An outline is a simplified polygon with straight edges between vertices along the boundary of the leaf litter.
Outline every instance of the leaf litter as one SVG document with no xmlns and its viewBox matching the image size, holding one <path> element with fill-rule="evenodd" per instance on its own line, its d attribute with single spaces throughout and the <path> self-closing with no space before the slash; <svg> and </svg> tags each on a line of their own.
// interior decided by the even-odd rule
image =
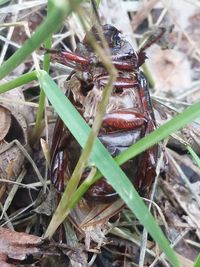
<svg viewBox="0 0 200 267">
<path fill-rule="evenodd" d="M 0 227 L 0 259 L 4 264 L 17 263 L 11 259 L 23 262 L 30 254 L 35 261 L 55 266 L 55 259 L 59 254 L 58 266 L 108 266 L 129 266 L 133 264 L 137 266 L 170 266 L 159 252 L 148 235 L 141 249 L 141 235 L 142 227 L 126 207 L 109 221 L 110 214 L 120 206 L 87 207 L 84 201 L 78 204 L 84 208 L 77 207 L 55 237 L 59 242 L 59 236 L 65 236 L 66 248 L 64 242 L 59 248 L 58 243 L 50 243 L 52 256 L 41 256 L 48 252 L 48 246 L 43 249 L 45 242 L 41 237 L 44 233 L 58 196 L 49 184 L 47 172 L 48 167 L 40 145 L 31 150 L 28 144 L 30 130 L 35 120 L 36 110 L 34 104 L 38 101 L 37 84 L 34 82 L 19 89 L 20 93 L 11 100 L 16 103 L 17 110 L 5 103 L 9 101 L 0 101 L 0 116 L 1 120 L 0 133 L 0 161 L 6 161 L 6 166 L 1 173 L 1 184 L 0 193 L 2 214 L 0 224 L 22 232 L 20 233 Z M 143 32 L 159 25 L 165 26 L 174 25 L 173 35 L 174 48 L 170 50 L 163 50 L 156 45 L 147 51 L 149 59 L 146 64 L 155 84 L 152 90 L 153 101 L 155 108 L 159 107 L 160 111 L 156 118 L 159 125 L 170 119 L 175 114 L 196 101 L 200 99 L 199 86 L 200 55 L 199 50 L 199 20 L 200 14 L 197 0 L 192 2 L 181 0 L 182 4 L 171 3 L 167 6 L 166 1 L 113 1 L 101 1 L 100 7 L 102 23 L 110 23 L 119 28 L 135 47 L 143 37 Z M 159 212 L 153 205 L 152 209 L 155 216 L 171 241 L 183 266 L 192 266 L 199 251 L 200 233 L 200 218 L 199 209 L 200 187 L 200 172 L 194 161 L 187 152 L 186 145 L 190 145 L 200 156 L 199 127 L 200 120 L 196 122 L 169 138 L 168 146 L 166 150 L 168 165 L 165 172 L 161 172 L 153 201 L 159 206 Z M 34 31 L 45 17 L 46 8 L 45 1 L 33 1 L 26 4 L 22 2 L 17 4 L 9 2 L 4 6 L 0 6 L 0 13 L 4 14 L 4 22 L 14 23 L 21 21 L 25 22 L 24 26 L 15 25 L 12 32 L 8 26 L 1 29 L 0 40 L 2 49 L 1 60 L 6 59 L 24 42 L 30 32 Z M 53 40 L 53 47 L 57 45 L 65 49 L 70 48 L 74 50 L 77 38 L 83 38 L 84 32 L 75 15 L 63 24 L 63 28 L 56 34 Z M 24 72 L 31 71 L 43 59 L 39 50 L 35 59 L 30 58 L 12 74 L 11 80 Z M 42 137 L 47 144 L 51 143 L 52 131 L 55 120 L 55 114 L 47 107 L 48 124 L 43 132 Z M 52 76 L 61 84 L 65 83 L 65 78 L 69 73 L 69 69 L 54 63 L 52 69 Z M 27 153 L 16 147 L 16 143 L 7 146 L 11 140 L 17 140 Z M 33 105 L 27 112 L 25 101 Z M 140 250 L 145 252 L 145 257 L 140 254 Z M 8 9 L 13 16 L 7 14 Z M 3 96 L 10 100 L 10 96 Z M 20 129 L 15 132 L 16 126 Z M 111 9 L 115 6 L 115 12 Z M 21 159 L 17 160 L 20 154 Z"/>
</svg>

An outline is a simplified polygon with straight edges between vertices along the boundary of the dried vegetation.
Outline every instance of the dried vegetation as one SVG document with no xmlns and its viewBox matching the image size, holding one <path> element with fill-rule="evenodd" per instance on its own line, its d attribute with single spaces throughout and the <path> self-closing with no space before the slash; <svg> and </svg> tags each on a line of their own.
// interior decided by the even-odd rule
<svg viewBox="0 0 200 267">
<path fill-rule="evenodd" d="M 170 266 L 158 249 L 131 212 L 125 208 L 110 222 L 103 220 L 122 205 L 121 199 L 115 206 L 110 206 L 106 209 L 99 206 L 100 215 L 95 208 L 89 212 L 86 203 L 81 202 L 87 214 L 84 218 L 77 214 L 77 210 L 72 213 L 72 219 L 66 221 L 60 234 L 64 235 L 67 245 L 62 245 L 55 242 L 43 243 L 42 239 L 35 236 L 40 236 L 44 233 L 57 201 L 54 190 L 49 190 L 48 162 L 44 159 L 48 152 L 45 144 L 51 144 L 52 133 L 56 116 L 47 100 L 44 121 L 45 129 L 41 132 L 41 136 L 45 141 L 41 147 L 39 141 L 32 150 L 29 145 L 30 133 L 33 126 L 38 105 L 38 94 L 39 90 L 37 82 L 32 83 L 0 95 L 0 207 L 1 211 L 0 226 L 10 229 L 0 228 L 0 266 L 12 266 L 16 264 L 29 264 L 36 261 L 37 266 L 54 266 L 55 262 L 60 266 L 88 266 L 88 261 L 90 266 Z M 122 31 L 124 36 L 136 47 L 143 37 L 145 32 L 159 25 L 167 27 L 174 23 L 173 37 L 171 41 L 174 45 L 173 49 L 163 50 L 156 44 L 148 50 L 148 60 L 145 67 L 145 71 L 154 86 L 151 90 L 158 125 L 162 124 L 191 104 L 200 100 L 200 42 L 200 6 L 199 1 L 188 1 L 184 0 L 174 1 L 156 0 L 132 1 L 102 0 L 100 4 L 100 15 L 102 22 L 112 24 Z M 200 169 L 188 150 L 189 145 L 199 156 L 200 152 L 200 120 L 196 120 L 179 132 L 171 136 L 162 144 L 163 152 L 158 163 L 158 170 L 165 168 L 164 174 L 157 177 L 154 187 L 154 193 L 150 202 L 152 212 L 171 242 L 171 246 L 175 249 L 183 267 L 192 266 L 200 248 Z M 1 49 L 0 64 L 18 49 L 44 19 L 46 14 L 46 1 L 19 1 L 6 1 L 0 7 L 0 45 Z M 77 40 L 82 40 L 84 36 L 84 31 L 76 15 L 73 14 L 53 37 L 53 47 L 75 51 Z M 38 51 L 12 72 L 7 81 L 17 77 L 24 73 L 34 70 L 43 61 L 43 52 Z M 51 67 L 52 75 L 62 89 L 71 69 L 58 63 L 54 62 Z M 24 235 L 12 232 L 14 230 L 24 232 Z M 90 7 L 86 3 L 85 7 L 88 12 Z M 27 256 L 31 254 L 32 258 Z"/>
</svg>

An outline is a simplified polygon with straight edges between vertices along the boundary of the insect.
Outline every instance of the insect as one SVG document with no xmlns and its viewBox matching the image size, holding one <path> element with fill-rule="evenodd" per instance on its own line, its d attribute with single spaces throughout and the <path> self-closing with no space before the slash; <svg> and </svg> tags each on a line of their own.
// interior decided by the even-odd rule
<svg viewBox="0 0 200 267">
<path fill-rule="evenodd" d="M 115 67 L 118 71 L 118 76 L 113 86 L 113 91 L 109 101 L 98 137 L 112 156 L 116 156 L 143 137 L 153 131 L 156 127 L 156 125 L 150 97 L 148 83 L 140 67 L 144 62 L 146 58 L 145 49 L 158 40 L 164 31 L 162 29 L 156 37 L 151 40 L 137 52 L 133 48 L 129 42 L 120 36 L 120 31 L 112 25 L 106 24 L 102 28 L 103 33 L 108 44 L 112 62 Z M 66 81 L 67 95 L 76 108 L 90 126 L 92 126 L 96 113 L 97 106 L 109 77 L 107 71 L 97 56 L 86 38 L 79 44 L 74 54 L 66 51 L 50 50 L 46 51 L 54 54 L 56 59 L 74 69 Z M 58 119 L 55 127 L 52 144 L 51 153 L 51 179 L 58 191 L 63 191 L 66 182 L 70 177 L 80 156 L 81 148 L 74 138 L 64 125 L 62 121 Z M 155 170 L 158 154 L 158 145 L 155 145 L 141 154 L 141 155 L 125 163 L 122 168 L 140 194 L 143 195 L 148 192 L 156 174 Z M 118 197 L 111 185 L 106 181 L 106 178 L 102 178 L 89 188 L 85 196 L 101 202 L 107 202 L 112 201 Z M 98 30 L 93 26 L 90 32 L 95 38 L 98 44 L 102 45 Z M 82 181 L 87 176 L 88 170 L 83 174 Z"/>
</svg>

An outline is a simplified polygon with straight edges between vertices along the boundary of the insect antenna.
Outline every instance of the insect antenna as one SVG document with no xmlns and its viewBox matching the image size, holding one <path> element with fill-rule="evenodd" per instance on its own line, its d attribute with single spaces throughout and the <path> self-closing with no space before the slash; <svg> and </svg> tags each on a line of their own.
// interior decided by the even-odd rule
<svg viewBox="0 0 200 267">
<path fill-rule="evenodd" d="M 146 57 L 146 52 L 145 54 L 146 49 L 156 43 L 162 47 L 164 49 L 169 48 L 170 46 L 170 40 L 169 35 L 170 35 L 174 27 L 174 25 L 170 25 L 168 28 L 164 27 L 159 27 L 155 28 L 147 33 L 147 37 L 146 38 L 140 46 L 138 53 L 138 55 L 139 61 L 138 59 L 139 64 L 137 65 L 141 66 L 145 61 Z"/>
</svg>

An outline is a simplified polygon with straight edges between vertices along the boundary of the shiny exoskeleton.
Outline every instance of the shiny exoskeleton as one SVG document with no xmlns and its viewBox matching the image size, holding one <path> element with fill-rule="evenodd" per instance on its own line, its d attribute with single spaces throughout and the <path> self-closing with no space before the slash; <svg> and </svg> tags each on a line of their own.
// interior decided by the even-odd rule
<svg viewBox="0 0 200 267">
<path fill-rule="evenodd" d="M 146 58 L 144 49 L 139 50 L 137 54 L 129 42 L 120 37 L 120 31 L 111 25 L 104 25 L 102 27 L 105 38 L 108 44 L 112 62 L 115 67 L 118 71 L 118 76 L 113 86 L 113 91 L 109 101 L 98 137 L 112 156 L 116 156 L 143 137 L 155 129 L 155 121 L 150 99 L 147 81 L 143 73 L 139 68 L 144 62 Z M 96 115 L 97 106 L 108 80 L 108 73 L 90 45 L 86 38 L 78 46 L 74 53 L 50 50 L 49 52 L 54 53 L 56 58 L 63 63 L 74 68 L 74 70 L 68 78 L 66 82 L 67 92 L 66 94 L 82 116 L 91 127 Z M 51 152 L 52 159 L 51 164 L 51 179 L 58 191 L 63 191 L 65 184 L 70 177 L 80 156 L 81 148 L 60 119 L 58 119 L 55 127 Z M 134 159 L 130 160 L 121 167 L 123 169 L 138 191 L 142 195 L 148 192 L 156 174 L 155 172 L 158 150 L 158 146 L 156 145 Z M 107 182 L 105 177 L 96 182 L 88 191 L 85 196 L 87 198 L 92 198 L 99 201 L 112 201 L 117 197 L 117 193 L 113 189 L 111 185 Z M 97 42 L 101 45 L 101 39 L 95 27 L 90 30 Z M 86 178 L 89 170 L 87 168 L 83 175 L 82 180 Z M 151 41 L 145 48 L 151 45 Z"/>
</svg>

